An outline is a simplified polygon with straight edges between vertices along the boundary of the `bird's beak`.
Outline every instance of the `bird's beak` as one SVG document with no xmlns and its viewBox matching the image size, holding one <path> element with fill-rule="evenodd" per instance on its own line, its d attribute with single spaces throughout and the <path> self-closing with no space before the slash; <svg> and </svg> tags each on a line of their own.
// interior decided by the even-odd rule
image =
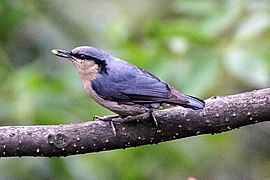
<svg viewBox="0 0 270 180">
<path fill-rule="evenodd" d="M 58 56 L 65 58 L 71 58 L 70 51 L 63 50 L 57 49 L 55 49 L 51 51 L 52 53 Z"/>
</svg>

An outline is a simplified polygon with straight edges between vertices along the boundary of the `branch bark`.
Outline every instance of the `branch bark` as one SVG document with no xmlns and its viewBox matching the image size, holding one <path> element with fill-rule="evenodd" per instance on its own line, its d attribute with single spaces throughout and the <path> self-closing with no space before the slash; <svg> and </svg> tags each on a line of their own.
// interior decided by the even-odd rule
<svg viewBox="0 0 270 180">
<path fill-rule="evenodd" d="M 151 118 L 148 113 L 126 119 L 117 118 L 113 120 L 116 132 L 116 136 L 110 122 L 97 120 L 93 121 L 74 124 L 60 125 L 19 126 L 6 126 L 0 127 L 0 157 L 19 156 L 44 156 L 48 157 L 57 156 L 64 156 L 124 148 L 139 146 L 147 144 L 155 144 L 166 141 L 204 134 L 209 134 L 220 133 L 244 126 L 270 120 L 270 88 L 260 90 L 222 97 L 217 96 L 206 100 L 206 108 L 202 111 L 195 111 L 179 107 L 155 111 L 154 114 L 159 124 L 159 129 L 157 130 Z"/>
</svg>

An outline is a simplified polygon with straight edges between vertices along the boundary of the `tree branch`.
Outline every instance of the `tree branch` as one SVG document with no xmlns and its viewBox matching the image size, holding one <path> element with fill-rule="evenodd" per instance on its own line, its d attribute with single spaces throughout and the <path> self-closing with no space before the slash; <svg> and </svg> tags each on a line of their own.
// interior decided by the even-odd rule
<svg viewBox="0 0 270 180">
<path fill-rule="evenodd" d="M 155 110 L 154 114 L 159 124 L 159 129 L 157 130 L 148 113 L 126 119 L 116 118 L 113 122 L 116 132 L 115 136 L 110 122 L 100 120 L 75 124 L 59 125 L 21 126 L 8 126 L 0 127 L 0 156 L 45 156 L 49 157 L 56 156 L 64 156 L 94 152 L 123 148 L 139 146 L 147 144 L 151 144 L 203 134 L 210 134 L 219 133 L 248 125 L 270 120 L 270 88 L 235 95 L 220 97 L 213 97 L 207 100 L 205 109 L 202 111 L 195 111 L 179 107 L 156 111 Z"/>
</svg>

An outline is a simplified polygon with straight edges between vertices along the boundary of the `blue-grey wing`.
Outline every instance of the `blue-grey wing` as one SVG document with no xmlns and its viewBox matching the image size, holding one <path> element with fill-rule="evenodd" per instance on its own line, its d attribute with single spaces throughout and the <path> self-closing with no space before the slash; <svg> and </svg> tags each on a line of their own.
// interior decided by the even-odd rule
<svg viewBox="0 0 270 180">
<path fill-rule="evenodd" d="M 92 87 L 98 95 L 104 99 L 119 102 L 129 102 L 144 103 L 161 102 L 165 101 L 169 99 L 171 94 L 171 90 L 169 86 L 155 76 L 149 73 L 130 64 L 121 64 L 122 68 L 118 68 L 108 69 L 108 74 L 99 74 L 96 79 L 92 80 Z"/>
</svg>

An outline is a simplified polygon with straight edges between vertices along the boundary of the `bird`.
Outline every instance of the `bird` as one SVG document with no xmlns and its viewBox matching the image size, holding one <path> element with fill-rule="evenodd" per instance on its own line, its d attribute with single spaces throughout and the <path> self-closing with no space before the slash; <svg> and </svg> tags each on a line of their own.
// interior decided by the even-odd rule
<svg viewBox="0 0 270 180">
<path fill-rule="evenodd" d="M 82 46 L 69 50 L 53 49 L 52 53 L 57 56 L 67 59 L 72 63 L 77 70 L 81 79 L 83 86 L 93 100 L 94 99 L 98 104 L 116 113 L 119 116 L 124 118 L 130 116 L 134 116 L 148 112 L 152 115 L 156 126 L 158 126 L 157 121 L 152 113 L 155 110 L 164 108 L 168 106 L 180 106 L 194 110 L 202 110 L 205 106 L 205 102 L 198 98 L 191 96 L 182 94 L 174 88 L 156 76 L 148 72 L 147 71 L 121 59 L 115 57 L 103 51 L 90 46 Z"/>
</svg>

